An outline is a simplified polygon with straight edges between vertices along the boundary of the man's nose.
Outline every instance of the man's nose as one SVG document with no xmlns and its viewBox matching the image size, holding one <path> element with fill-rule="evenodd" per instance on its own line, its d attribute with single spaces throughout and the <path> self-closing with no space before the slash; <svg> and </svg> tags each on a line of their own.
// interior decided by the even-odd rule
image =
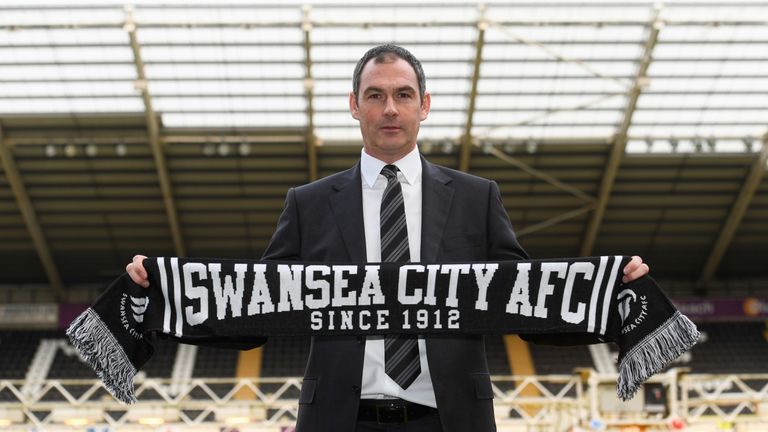
<svg viewBox="0 0 768 432">
<path fill-rule="evenodd" d="M 396 107 L 395 103 L 394 98 L 387 98 L 385 103 L 385 107 L 384 114 L 388 116 L 394 116 L 398 115 L 397 107 Z"/>
</svg>

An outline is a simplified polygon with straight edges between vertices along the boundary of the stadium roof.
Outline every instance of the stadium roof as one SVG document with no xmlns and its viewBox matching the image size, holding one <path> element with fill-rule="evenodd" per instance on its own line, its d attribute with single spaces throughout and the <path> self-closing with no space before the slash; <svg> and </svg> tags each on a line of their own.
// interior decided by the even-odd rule
<svg viewBox="0 0 768 432">
<path fill-rule="evenodd" d="M 34 2 L 0 4 L 0 146 L 4 175 L 0 179 L 0 262 L 10 264 L 0 277 L 0 283 L 47 282 L 61 290 L 65 286 L 113 276 L 133 253 L 257 257 L 271 234 L 287 188 L 352 165 L 359 149 L 359 131 L 347 108 L 354 62 L 371 46 L 390 41 L 406 47 L 422 60 L 434 108 L 422 127 L 420 147 L 432 160 L 499 181 L 512 219 L 532 255 L 539 257 L 622 252 L 642 254 L 660 275 L 706 286 L 716 278 L 728 281 L 767 276 L 763 257 L 768 251 L 768 188 L 764 179 L 768 125 L 768 6 L 763 2 L 521 2 L 388 4 L 318 3 L 170 3 Z M 78 266 L 86 258 L 95 269 Z"/>
</svg>

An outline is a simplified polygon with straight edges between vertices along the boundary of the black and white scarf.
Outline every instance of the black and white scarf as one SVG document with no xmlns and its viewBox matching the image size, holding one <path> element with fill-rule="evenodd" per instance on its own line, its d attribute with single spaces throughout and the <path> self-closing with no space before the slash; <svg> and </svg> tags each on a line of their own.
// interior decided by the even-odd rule
<svg viewBox="0 0 768 432">
<path fill-rule="evenodd" d="M 580 344 L 614 342 L 620 347 L 617 395 L 624 400 L 631 398 L 644 381 L 694 345 L 699 335 L 695 325 L 675 308 L 649 276 L 622 285 L 622 270 L 630 258 L 621 256 L 500 262 L 324 264 L 243 260 L 152 258 L 144 260 L 151 287 L 147 290 L 133 283 L 126 273 L 114 281 L 95 303 L 72 322 L 66 332 L 79 355 L 92 367 L 114 397 L 126 403 L 136 402 L 132 378 L 152 355 L 154 337 L 167 337 L 184 343 L 201 345 L 256 342 L 267 336 L 419 334 L 521 334 L 530 340 L 561 344 Z"/>
</svg>

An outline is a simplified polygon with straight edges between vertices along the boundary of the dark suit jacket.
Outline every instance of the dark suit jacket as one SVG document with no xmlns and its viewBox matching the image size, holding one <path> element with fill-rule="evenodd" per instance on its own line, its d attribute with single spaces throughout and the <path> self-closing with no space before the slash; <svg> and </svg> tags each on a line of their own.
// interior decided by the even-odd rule
<svg viewBox="0 0 768 432">
<path fill-rule="evenodd" d="M 502 204 L 498 187 L 494 182 L 428 163 L 422 156 L 422 225 L 421 262 L 447 262 L 527 259 L 527 255 L 517 242 L 507 214 Z M 365 262 L 366 258 L 360 167 L 358 163 L 354 168 L 288 191 L 284 209 L 274 234 L 263 256 L 265 260 L 297 260 L 323 262 Z M 354 431 L 360 395 L 365 342 L 361 337 L 313 337 L 300 397 L 297 430 L 301 432 L 325 431 L 332 432 Z M 461 337 L 430 337 L 426 339 L 427 355 L 442 427 L 445 432 L 479 432 L 496 430 L 492 402 L 493 397 L 482 336 Z"/>
</svg>

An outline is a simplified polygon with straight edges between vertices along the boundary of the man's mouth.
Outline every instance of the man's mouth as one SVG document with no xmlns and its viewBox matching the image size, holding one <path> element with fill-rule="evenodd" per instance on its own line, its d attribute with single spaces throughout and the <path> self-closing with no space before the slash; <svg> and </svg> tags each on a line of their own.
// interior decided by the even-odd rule
<svg viewBox="0 0 768 432">
<path fill-rule="evenodd" d="M 388 132 L 392 132 L 400 130 L 400 128 L 396 126 L 382 126 L 381 129 Z"/>
</svg>

